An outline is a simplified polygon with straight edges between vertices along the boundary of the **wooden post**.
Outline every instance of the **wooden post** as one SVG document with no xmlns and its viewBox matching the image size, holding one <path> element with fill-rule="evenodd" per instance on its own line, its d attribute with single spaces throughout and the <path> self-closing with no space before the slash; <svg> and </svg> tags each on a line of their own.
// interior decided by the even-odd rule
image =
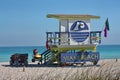
<svg viewBox="0 0 120 80">
<path fill-rule="evenodd" d="M 116 63 L 118 61 L 117 57 L 116 59 Z"/>
<path fill-rule="evenodd" d="M 23 72 L 25 72 L 25 64 L 23 67 Z"/>
</svg>

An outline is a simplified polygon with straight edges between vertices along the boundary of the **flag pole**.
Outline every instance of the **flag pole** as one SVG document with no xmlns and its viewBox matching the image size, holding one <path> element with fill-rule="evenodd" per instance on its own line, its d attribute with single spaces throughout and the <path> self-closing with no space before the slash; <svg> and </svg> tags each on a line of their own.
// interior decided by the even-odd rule
<svg viewBox="0 0 120 80">
<path fill-rule="evenodd" d="M 103 32 L 105 27 L 105 23 L 102 28 L 101 32 Z"/>
</svg>

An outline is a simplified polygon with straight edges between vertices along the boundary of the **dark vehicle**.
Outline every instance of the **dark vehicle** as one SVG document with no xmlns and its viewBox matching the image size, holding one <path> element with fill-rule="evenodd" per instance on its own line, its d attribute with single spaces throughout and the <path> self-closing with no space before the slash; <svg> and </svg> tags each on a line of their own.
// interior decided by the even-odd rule
<svg viewBox="0 0 120 80">
<path fill-rule="evenodd" d="M 27 66 L 28 64 L 28 54 L 27 53 L 23 54 L 16 53 L 12 55 L 11 54 L 10 61 L 10 65 L 13 66 Z"/>
</svg>

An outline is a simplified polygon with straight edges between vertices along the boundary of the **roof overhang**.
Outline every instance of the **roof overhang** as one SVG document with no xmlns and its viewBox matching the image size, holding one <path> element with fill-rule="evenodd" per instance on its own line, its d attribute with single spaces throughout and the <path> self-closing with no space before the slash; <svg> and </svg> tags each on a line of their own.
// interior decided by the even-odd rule
<svg viewBox="0 0 120 80">
<path fill-rule="evenodd" d="M 49 14 L 48 13 L 47 18 L 52 18 L 61 19 L 65 19 L 69 20 L 73 19 L 71 20 L 78 19 L 86 20 L 95 19 L 99 19 L 101 17 L 99 16 L 90 15 L 86 15 L 72 14 Z"/>
</svg>

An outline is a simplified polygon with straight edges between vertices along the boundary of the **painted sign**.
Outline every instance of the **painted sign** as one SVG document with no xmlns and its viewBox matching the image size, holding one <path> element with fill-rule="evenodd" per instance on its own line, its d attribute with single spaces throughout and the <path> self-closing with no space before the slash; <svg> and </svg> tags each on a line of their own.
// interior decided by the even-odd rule
<svg viewBox="0 0 120 80">
<path fill-rule="evenodd" d="M 83 21 L 77 21 L 73 23 L 70 29 L 71 33 L 71 37 L 74 41 L 78 42 L 82 42 L 86 40 L 88 38 L 89 34 L 89 28 L 87 24 Z"/>
<path fill-rule="evenodd" d="M 99 52 L 77 52 L 75 53 L 62 53 L 61 56 L 61 62 L 65 62 L 68 63 L 66 62 L 73 63 L 78 63 L 84 61 L 90 61 L 94 60 L 98 61 L 99 59 Z"/>
<path fill-rule="evenodd" d="M 70 30 L 73 31 L 77 31 L 88 30 L 89 29 L 87 24 L 83 21 L 77 21 L 73 23 Z"/>
</svg>

